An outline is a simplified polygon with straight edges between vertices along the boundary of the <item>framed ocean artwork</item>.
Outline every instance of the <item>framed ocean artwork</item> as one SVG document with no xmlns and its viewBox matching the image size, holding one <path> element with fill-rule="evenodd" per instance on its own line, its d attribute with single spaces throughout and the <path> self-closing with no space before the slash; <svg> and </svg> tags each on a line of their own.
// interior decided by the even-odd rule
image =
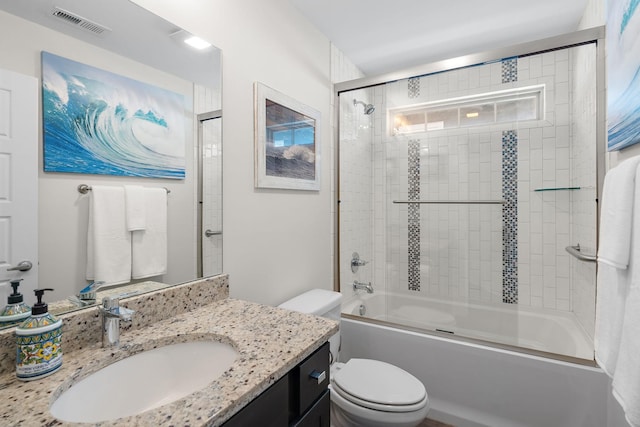
<svg viewBox="0 0 640 427">
<path fill-rule="evenodd" d="M 319 131 L 320 127 L 320 112 L 256 81 L 254 85 L 255 167 L 255 188 L 266 188 L 304 190 L 320 190 L 320 157 L 319 153 L 320 145 Z"/>
<path fill-rule="evenodd" d="M 608 151 L 612 151 L 621 149 L 640 142 L 640 54 L 640 4 L 639 0 L 608 0 L 607 11 L 606 43 L 607 53 L 607 116 Z"/>
<path fill-rule="evenodd" d="M 180 179 L 185 178 L 186 135 L 184 95 L 71 60 L 46 52 L 42 52 L 42 90 L 43 112 L 44 172 L 58 172 Z"/>
</svg>

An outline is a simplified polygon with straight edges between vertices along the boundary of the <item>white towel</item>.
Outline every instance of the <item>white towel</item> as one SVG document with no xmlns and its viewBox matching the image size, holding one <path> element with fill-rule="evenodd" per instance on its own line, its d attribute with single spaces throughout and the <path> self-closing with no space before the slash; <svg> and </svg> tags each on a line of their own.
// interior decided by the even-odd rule
<svg viewBox="0 0 640 427">
<path fill-rule="evenodd" d="M 127 230 L 131 231 L 144 230 L 146 226 L 146 220 L 145 197 L 144 187 L 136 185 L 125 185 L 125 198 L 126 220 Z"/>
<path fill-rule="evenodd" d="M 622 333 L 625 301 L 628 295 L 629 283 L 629 273 L 627 269 L 618 269 L 610 265 L 599 262 L 597 276 L 597 293 L 596 316 L 594 342 L 595 352 L 595 358 L 601 368 L 612 378 L 616 370 Z"/>
<path fill-rule="evenodd" d="M 634 213 L 634 196 L 636 189 L 636 171 L 640 162 L 640 157 L 634 157 L 621 163 L 606 174 L 602 197 L 598 258 L 597 289 L 596 319 L 594 340 L 596 361 L 609 376 L 613 377 L 618 359 L 625 303 L 630 283 L 630 276 L 628 268 L 631 250 L 631 230 Z"/>
<path fill-rule="evenodd" d="M 146 208 L 146 228 L 142 231 L 133 231 L 132 236 L 132 278 L 137 279 L 167 274 L 167 193 L 165 189 L 161 188 L 145 188 L 144 192 Z"/>
<path fill-rule="evenodd" d="M 636 172 L 640 159 L 640 155 L 624 161 L 609 171 L 605 177 L 602 199 L 598 261 L 612 266 L 619 269 L 626 269 L 629 259 L 631 236 L 630 230 L 632 221 Z"/>
<path fill-rule="evenodd" d="M 640 284 L 634 282 L 627 298 L 623 325 L 623 329 L 620 346 L 619 356 L 613 380 L 613 394 L 623 408 L 627 420 L 632 427 L 640 427 Z"/>
<path fill-rule="evenodd" d="M 117 284 L 129 282 L 131 277 L 131 234 L 127 231 L 125 223 L 124 194 L 124 188 L 108 186 L 92 186 L 90 198 L 89 220 L 87 244 L 87 263 L 86 276 L 88 280 L 102 281 L 106 284 Z"/>
<path fill-rule="evenodd" d="M 630 283 L 623 308 L 623 316 L 618 358 L 612 382 L 613 393 L 623 408 L 628 422 L 635 427 L 640 426 L 640 165 L 637 169 L 633 214 L 631 237 L 631 247 L 628 274 Z"/>
</svg>

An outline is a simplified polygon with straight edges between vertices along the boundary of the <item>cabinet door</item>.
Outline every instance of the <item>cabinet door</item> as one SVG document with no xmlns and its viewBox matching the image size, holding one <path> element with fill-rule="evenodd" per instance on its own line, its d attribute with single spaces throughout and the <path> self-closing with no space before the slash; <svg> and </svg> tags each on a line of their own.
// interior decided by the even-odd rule
<svg viewBox="0 0 640 427">
<path fill-rule="evenodd" d="M 330 390 L 325 390 L 324 394 L 320 397 L 303 417 L 291 426 L 295 427 L 330 427 Z"/>
<path fill-rule="evenodd" d="M 299 414 L 304 413 L 311 404 L 327 389 L 329 382 L 329 343 L 325 343 L 322 347 L 300 364 L 298 368 L 295 370 L 298 383 L 299 396 L 298 411 Z"/>
<path fill-rule="evenodd" d="M 252 426 L 269 427 L 284 427 L 288 425 L 288 399 L 289 395 L 288 378 L 285 376 L 256 398 L 230 419 L 222 426 L 227 427 L 248 427 Z"/>
</svg>

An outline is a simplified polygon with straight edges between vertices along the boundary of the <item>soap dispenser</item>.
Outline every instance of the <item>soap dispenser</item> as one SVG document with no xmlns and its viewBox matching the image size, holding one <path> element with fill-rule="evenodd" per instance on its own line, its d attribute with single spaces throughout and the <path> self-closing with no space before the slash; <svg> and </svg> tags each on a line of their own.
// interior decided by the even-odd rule
<svg viewBox="0 0 640 427">
<path fill-rule="evenodd" d="M 19 279 L 11 281 L 11 286 L 13 289 L 13 293 L 8 296 L 7 304 L 0 314 L 0 326 L 2 326 L 21 321 L 25 319 L 31 315 L 31 308 L 24 302 L 22 294 L 18 292 L 18 287 L 23 279 Z"/>
<path fill-rule="evenodd" d="M 62 336 L 62 322 L 49 313 L 47 304 L 41 301 L 45 291 L 50 291 L 54 289 L 35 289 L 37 302 L 31 309 L 31 316 L 21 323 L 16 329 L 17 354 L 16 361 L 16 375 L 19 380 L 30 381 L 50 375 L 59 369 L 62 365 L 62 350 L 61 346 Z"/>
</svg>

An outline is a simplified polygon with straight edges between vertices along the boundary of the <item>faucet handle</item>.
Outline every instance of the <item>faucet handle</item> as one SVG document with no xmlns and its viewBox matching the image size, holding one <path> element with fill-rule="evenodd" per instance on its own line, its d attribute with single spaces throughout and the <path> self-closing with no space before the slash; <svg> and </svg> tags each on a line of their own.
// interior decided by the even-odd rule
<svg viewBox="0 0 640 427">
<path fill-rule="evenodd" d="M 362 260 L 357 252 L 353 252 L 351 262 L 351 269 L 353 273 L 357 272 L 359 267 L 366 265 L 369 261 Z"/>
<path fill-rule="evenodd" d="M 116 317 L 123 320 L 128 321 L 132 320 L 132 317 L 135 312 L 135 310 L 128 309 L 119 305 L 119 296 L 112 296 L 103 298 L 102 303 L 102 309 L 105 314 L 111 316 Z"/>
<path fill-rule="evenodd" d="M 116 297 L 104 297 L 102 300 L 102 305 L 103 309 L 108 311 L 109 310 L 120 307 L 119 306 L 119 297 L 115 296 Z"/>
</svg>

